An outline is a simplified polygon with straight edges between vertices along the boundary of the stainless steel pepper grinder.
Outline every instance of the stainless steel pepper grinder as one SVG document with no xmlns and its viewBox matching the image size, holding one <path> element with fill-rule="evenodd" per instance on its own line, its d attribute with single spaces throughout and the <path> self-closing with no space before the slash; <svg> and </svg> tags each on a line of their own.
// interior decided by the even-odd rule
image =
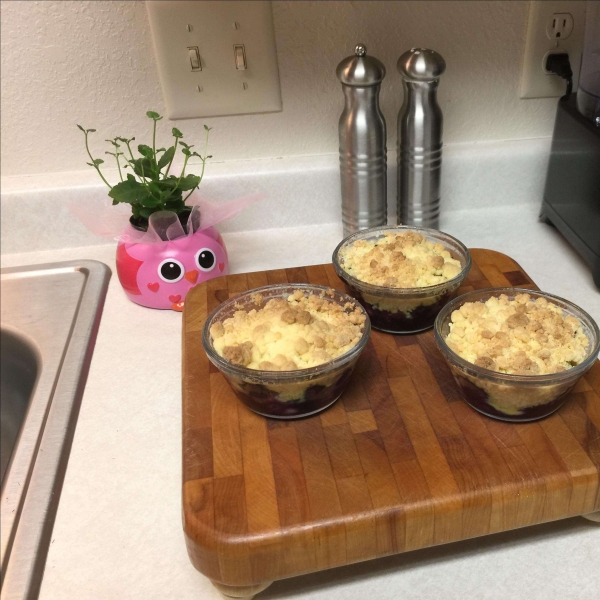
<svg viewBox="0 0 600 600">
<path fill-rule="evenodd" d="M 440 188 L 442 157 L 442 133 L 443 119 L 442 112 L 437 102 L 437 90 L 440 76 L 445 72 L 446 64 L 442 56 L 431 49 L 414 48 L 402 54 L 397 63 L 398 70 L 403 77 L 404 101 L 398 116 L 398 175 L 397 202 L 398 224 L 427 227 L 437 229 L 439 225 L 440 203 Z"/>
<path fill-rule="evenodd" d="M 385 76 L 385 66 L 373 56 L 367 56 L 367 49 L 362 43 L 355 46 L 355 54 L 340 61 L 335 73 L 341 82 L 345 100 L 345 106 L 339 121 L 339 148 L 342 204 L 342 217 L 345 236 L 358 230 L 387 224 L 387 173 L 386 124 L 379 107 L 379 95 L 381 82 Z"/>
</svg>

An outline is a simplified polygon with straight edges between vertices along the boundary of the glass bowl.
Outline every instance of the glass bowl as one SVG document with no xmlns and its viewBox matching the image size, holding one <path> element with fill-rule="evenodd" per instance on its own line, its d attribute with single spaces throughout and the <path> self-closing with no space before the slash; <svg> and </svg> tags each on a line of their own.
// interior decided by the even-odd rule
<svg viewBox="0 0 600 600">
<path fill-rule="evenodd" d="M 343 293 L 324 286 L 305 284 L 277 284 L 254 289 L 234 297 L 222 303 L 207 317 L 202 333 L 202 343 L 209 359 L 221 372 L 239 399 L 254 412 L 271 418 L 288 419 L 315 414 L 332 405 L 343 393 L 356 363 L 368 340 L 370 332 L 370 320 L 363 308 L 354 299 Z M 286 298 L 300 289 L 306 296 L 325 294 L 325 298 L 342 306 L 348 313 L 358 307 L 366 318 L 362 336 L 357 344 L 341 356 L 317 366 L 289 371 L 268 371 L 248 368 L 233 364 L 218 354 L 213 347 L 210 329 L 214 323 L 223 321 L 239 310 L 249 311 L 261 309 L 271 298 Z M 256 304 L 257 293 L 263 299 Z"/>
<path fill-rule="evenodd" d="M 466 277 L 471 267 L 471 257 L 469 251 L 460 241 L 445 233 L 431 229 L 405 226 L 391 227 L 385 226 L 362 230 L 347 237 L 337 246 L 333 253 L 332 261 L 337 274 L 347 285 L 349 293 L 361 302 L 371 319 L 372 327 L 385 332 L 408 334 L 420 332 L 431 328 L 439 311 L 451 299 Z M 421 234 L 434 243 L 440 242 L 448 250 L 452 257 L 460 261 L 461 271 L 456 277 L 443 283 L 425 287 L 405 288 L 388 287 L 370 284 L 355 278 L 344 270 L 344 258 L 340 255 L 340 251 L 358 240 L 376 240 L 384 237 L 387 232 L 397 233 L 404 231 L 413 231 Z"/>
<path fill-rule="evenodd" d="M 497 288 L 473 291 L 460 296 L 449 303 L 440 312 L 435 323 L 435 337 L 437 345 L 448 364 L 464 400 L 472 407 L 487 416 L 506 421 L 523 422 L 544 418 L 560 408 L 579 379 L 592 367 L 600 349 L 600 332 L 594 320 L 584 311 L 573 303 L 551 294 L 521 288 Z M 589 353 L 586 359 L 578 365 L 561 372 L 542 375 L 519 375 L 502 373 L 480 367 L 462 358 L 447 345 L 445 340 L 449 333 L 452 313 L 467 302 L 484 302 L 491 297 L 495 297 L 505 294 L 510 299 L 521 293 L 529 294 L 533 299 L 544 298 L 562 309 L 564 317 L 570 315 L 577 318 L 583 325 L 583 329 L 589 340 Z"/>
</svg>

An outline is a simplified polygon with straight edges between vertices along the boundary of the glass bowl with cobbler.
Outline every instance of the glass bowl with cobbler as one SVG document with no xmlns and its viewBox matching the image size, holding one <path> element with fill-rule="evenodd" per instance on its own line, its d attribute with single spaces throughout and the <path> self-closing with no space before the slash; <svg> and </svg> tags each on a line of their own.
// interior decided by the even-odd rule
<svg viewBox="0 0 600 600">
<path fill-rule="evenodd" d="M 448 364 L 464 400 L 476 410 L 490 417 L 510 422 L 525 422 L 544 418 L 560 408 L 579 379 L 592 367 L 600 348 L 600 330 L 590 315 L 574 304 L 559 297 L 542 292 L 516 288 L 495 288 L 466 293 L 449 303 L 440 311 L 435 324 L 435 340 Z"/>
<path fill-rule="evenodd" d="M 360 231 L 345 238 L 334 250 L 332 260 L 337 274 L 346 284 L 350 294 L 361 302 L 371 319 L 372 327 L 385 332 L 397 334 L 412 334 L 431 328 L 440 309 L 449 302 L 466 277 L 471 267 L 471 257 L 469 251 L 460 241 L 445 233 L 433 229 L 399 226 L 395 227 L 377 227 Z"/>
<path fill-rule="evenodd" d="M 308 416 L 324 410 L 339 398 L 347 385 L 355 365 L 369 338 L 370 320 L 362 306 L 348 295 L 327 287 L 307 284 L 277 284 L 259 288 L 243 293 L 224 302 L 208 316 L 202 331 L 202 343 L 209 359 L 221 372 L 238 398 L 254 412 L 271 418 L 286 419 Z"/>
</svg>

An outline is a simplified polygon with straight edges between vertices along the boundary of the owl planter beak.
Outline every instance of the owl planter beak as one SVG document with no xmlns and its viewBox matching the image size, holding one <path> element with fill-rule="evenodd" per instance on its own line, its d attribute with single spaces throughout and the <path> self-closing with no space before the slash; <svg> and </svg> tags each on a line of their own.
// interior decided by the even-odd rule
<svg viewBox="0 0 600 600">
<path fill-rule="evenodd" d="M 189 281 L 190 283 L 195 284 L 197 280 L 198 276 L 198 271 L 194 270 L 190 271 L 185 272 L 185 279 Z"/>
</svg>

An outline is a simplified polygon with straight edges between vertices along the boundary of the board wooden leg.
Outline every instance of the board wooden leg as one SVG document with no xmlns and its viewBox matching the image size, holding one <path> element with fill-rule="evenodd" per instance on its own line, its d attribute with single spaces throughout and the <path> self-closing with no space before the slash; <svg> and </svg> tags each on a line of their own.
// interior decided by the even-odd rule
<svg viewBox="0 0 600 600">
<path fill-rule="evenodd" d="M 229 586 L 217 582 L 211 581 L 220 593 L 227 598 L 234 598 L 250 600 L 257 594 L 270 586 L 272 582 L 265 583 L 248 586 Z"/>
<path fill-rule="evenodd" d="M 598 523 L 600 523 L 600 510 L 596 512 L 585 515 L 581 515 L 585 518 L 591 521 Z"/>
</svg>

